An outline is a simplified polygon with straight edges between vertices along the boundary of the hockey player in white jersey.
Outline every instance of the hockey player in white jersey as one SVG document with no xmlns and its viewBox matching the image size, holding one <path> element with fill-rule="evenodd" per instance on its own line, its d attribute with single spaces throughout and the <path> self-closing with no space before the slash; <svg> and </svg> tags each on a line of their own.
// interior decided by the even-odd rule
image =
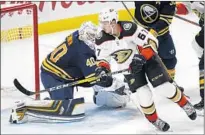
<svg viewBox="0 0 205 135">
<path fill-rule="evenodd" d="M 202 112 L 203 114 L 204 106 L 204 11 L 205 13 L 204 6 L 205 2 L 203 1 L 198 1 L 188 2 L 189 1 L 185 2 L 178 3 L 177 10 L 177 14 L 184 15 L 186 15 L 192 12 L 194 12 L 199 18 L 199 24 L 201 28 L 201 29 L 198 34 L 197 34 L 192 42 L 193 49 L 195 50 L 198 57 L 200 61 L 199 62 L 199 81 L 200 95 L 201 99 L 200 102 L 194 105 L 195 109 L 196 109 Z"/>
<path fill-rule="evenodd" d="M 164 121 L 159 118 L 155 106 L 150 87 L 148 86 L 148 82 L 145 75 L 146 74 L 149 81 L 156 90 L 156 91 L 165 96 L 172 101 L 177 104 L 182 108 L 191 120 L 196 120 L 196 113 L 194 108 L 191 103 L 187 100 L 186 96 L 174 85 L 166 70 L 159 59 L 157 53 L 158 41 L 153 35 L 148 33 L 148 31 L 132 22 L 128 21 L 118 21 L 118 14 L 116 10 L 112 8 L 106 8 L 99 13 L 99 24 L 102 30 L 98 35 L 96 39 L 98 58 L 103 59 L 109 63 L 111 59 L 115 59 L 115 60 L 118 65 L 117 69 L 125 68 L 130 66 L 130 73 L 124 75 L 127 82 L 132 93 L 135 93 L 137 99 L 146 118 L 150 122 L 160 130 L 163 131 L 167 131 L 170 127 L 168 123 Z"/>
</svg>

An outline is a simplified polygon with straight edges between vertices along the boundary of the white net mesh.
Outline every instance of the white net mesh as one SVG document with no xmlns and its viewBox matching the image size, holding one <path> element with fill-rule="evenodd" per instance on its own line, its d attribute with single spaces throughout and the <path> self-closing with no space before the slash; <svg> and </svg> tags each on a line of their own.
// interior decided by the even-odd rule
<svg viewBox="0 0 205 135">
<path fill-rule="evenodd" d="M 14 88 L 13 82 L 14 78 L 16 78 L 26 87 L 33 89 L 35 88 L 35 82 L 34 75 L 35 77 L 34 66 L 35 61 L 34 58 L 34 42 L 33 27 L 34 29 L 33 22 L 33 12 L 32 8 L 28 8 L 23 10 L 22 9 L 18 9 L 14 11 L 2 12 L 1 13 L 1 89 L 4 90 L 13 90 Z M 6 7 L 11 6 L 10 4 Z"/>
</svg>

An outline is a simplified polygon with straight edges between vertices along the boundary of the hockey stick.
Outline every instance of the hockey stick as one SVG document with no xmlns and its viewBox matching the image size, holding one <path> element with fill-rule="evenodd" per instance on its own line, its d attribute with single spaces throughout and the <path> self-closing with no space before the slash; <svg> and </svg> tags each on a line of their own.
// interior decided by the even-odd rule
<svg viewBox="0 0 205 135">
<path fill-rule="evenodd" d="M 137 24 L 137 22 L 136 17 L 135 19 L 129 10 L 124 2 L 122 0 L 122 3 L 125 8 L 135 23 Z M 168 72 L 167 72 L 171 81 L 171 84 L 172 82 L 175 86 L 176 87 L 179 89 L 180 89 L 179 85 L 177 85 L 177 84 L 171 77 Z M 158 58 L 160 62 L 165 70 L 167 71 L 167 69 L 163 62 L 162 61 L 158 54 L 156 54 L 157 58 L 157 60 Z M 187 97 L 188 97 L 188 96 L 187 95 Z"/>
<path fill-rule="evenodd" d="M 177 15 L 174 15 L 174 17 L 175 17 L 186 22 L 194 25 L 200 27 L 200 25 L 199 24 L 195 22 L 182 17 Z"/>
<path fill-rule="evenodd" d="M 129 14 L 132 19 L 133 19 L 136 24 L 137 24 L 137 22 L 136 17 L 135 19 L 129 10 L 126 5 L 122 0 L 121 2 Z"/>
<path fill-rule="evenodd" d="M 74 86 L 88 82 L 93 82 L 98 81 L 99 77 L 93 76 L 95 77 L 92 77 L 76 81 L 69 83 L 56 86 L 42 90 L 41 90 L 38 92 L 34 92 L 27 89 L 23 87 L 17 79 L 14 79 L 14 84 L 17 89 L 24 94 L 28 96 L 39 94 L 45 92 L 49 92 L 58 90 L 64 88 Z M 123 69 L 123 70 L 112 72 L 111 75 L 113 75 L 121 73 L 128 71 L 128 69 Z"/>
<path fill-rule="evenodd" d="M 195 22 L 182 17 L 175 14 L 174 17 L 175 17 L 186 22 L 194 25 L 200 27 L 200 25 L 199 24 Z M 131 17 L 134 21 L 136 24 L 137 22 L 136 18 L 133 17 L 133 16 L 123 1 L 122 2 L 123 6 L 125 7 Z"/>
</svg>

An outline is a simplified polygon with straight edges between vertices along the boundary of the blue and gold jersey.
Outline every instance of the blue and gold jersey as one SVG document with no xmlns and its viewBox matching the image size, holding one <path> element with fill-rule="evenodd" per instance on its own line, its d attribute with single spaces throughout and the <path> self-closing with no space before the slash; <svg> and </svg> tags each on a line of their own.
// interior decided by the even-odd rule
<svg viewBox="0 0 205 135">
<path fill-rule="evenodd" d="M 81 79 L 93 76 L 95 75 L 96 64 L 96 60 L 95 51 L 93 50 L 87 45 L 82 41 L 78 39 L 79 35 L 77 30 L 71 34 L 72 35 L 67 36 L 64 42 L 62 43 L 57 47 L 46 57 L 42 63 L 41 68 L 41 72 L 46 72 L 51 75 L 55 78 L 59 80 L 68 81 L 74 80 Z"/>
<path fill-rule="evenodd" d="M 169 25 L 171 24 L 175 11 L 176 3 L 173 1 L 135 1 L 135 17 L 136 19 L 138 24 L 147 29 L 153 29 L 157 32 L 158 36 L 161 36 L 169 32 Z"/>
</svg>

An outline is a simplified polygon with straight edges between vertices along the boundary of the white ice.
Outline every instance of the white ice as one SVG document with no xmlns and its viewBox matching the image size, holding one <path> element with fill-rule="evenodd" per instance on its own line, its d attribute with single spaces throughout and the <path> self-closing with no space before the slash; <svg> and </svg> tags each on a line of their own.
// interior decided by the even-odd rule
<svg viewBox="0 0 205 135">
<path fill-rule="evenodd" d="M 6 66 L 3 62 L 1 69 L 1 81 L 10 86 L 12 90 L 1 90 L 1 133 L 4 134 L 74 134 L 81 134 L 85 133 L 90 134 L 104 133 L 127 134 L 158 134 L 163 133 L 157 130 L 150 124 L 147 121 L 137 108 L 137 106 L 133 104 L 134 98 L 125 108 L 117 109 L 110 109 L 99 107 L 93 104 L 92 99 L 93 90 L 82 88 L 75 92 L 76 97 L 84 96 L 86 104 L 86 117 L 82 121 L 58 124 L 56 123 L 51 124 L 41 123 L 29 123 L 17 125 L 13 125 L 8 122 L 12 107 L 14 102 L 18 100 L 30 100 L 30 99 L 17 91 L 13 90 L 12 80 L 17 77 L 26 88 L 31 88 L 32 80 L 32 73 L 33 63 L 32 56 L 31 41 L 27 40 L 24 41 L 14 42 L 9 45 L 2 46 L 1 54 L 2 62 L 9 61 L 10 67 Z M 200 100 L 198 82 L 198 62 L 199 62 L 195 53 L 191 46 L 191 43 L 194 37 L 200 29 L 198 27 L 178 19 L 174 18 L 173 23 L 170 29 L 177 51 L 178 63 L 176 67 L 176 82 L 185 88 L 185 93 L 189 96 L 192 103 L 195 104 Z M 159 117 L 166 121 L 170 124 L 171 129 L 167 134 L 204 134 L 204 117 L 197 117 L 196 121 L 191 121 L 186 115 L 183 110 L 169 100 L 154 93 L 154 96 L 157 110 Z M 71 31 L 66 31 L 58 33 L 40 36 L 40 64 L 44 57 L 68 35 Z M 196 22 L 198 18 L 194 15 L 190 15 L 185 17 Z M 18 55 L 23 59 L 19 61 Z M 42 94 L 41 97 L 47 96 L 46 94 Z M 14 55 L 14 58 L 10 58 Z M 15 73 L 19 73 L 16 76 Z M 42 85 L 40 89 L 43 89 Z M 21 52 L 23 50 L 26 52 Z"/>
</svg>

